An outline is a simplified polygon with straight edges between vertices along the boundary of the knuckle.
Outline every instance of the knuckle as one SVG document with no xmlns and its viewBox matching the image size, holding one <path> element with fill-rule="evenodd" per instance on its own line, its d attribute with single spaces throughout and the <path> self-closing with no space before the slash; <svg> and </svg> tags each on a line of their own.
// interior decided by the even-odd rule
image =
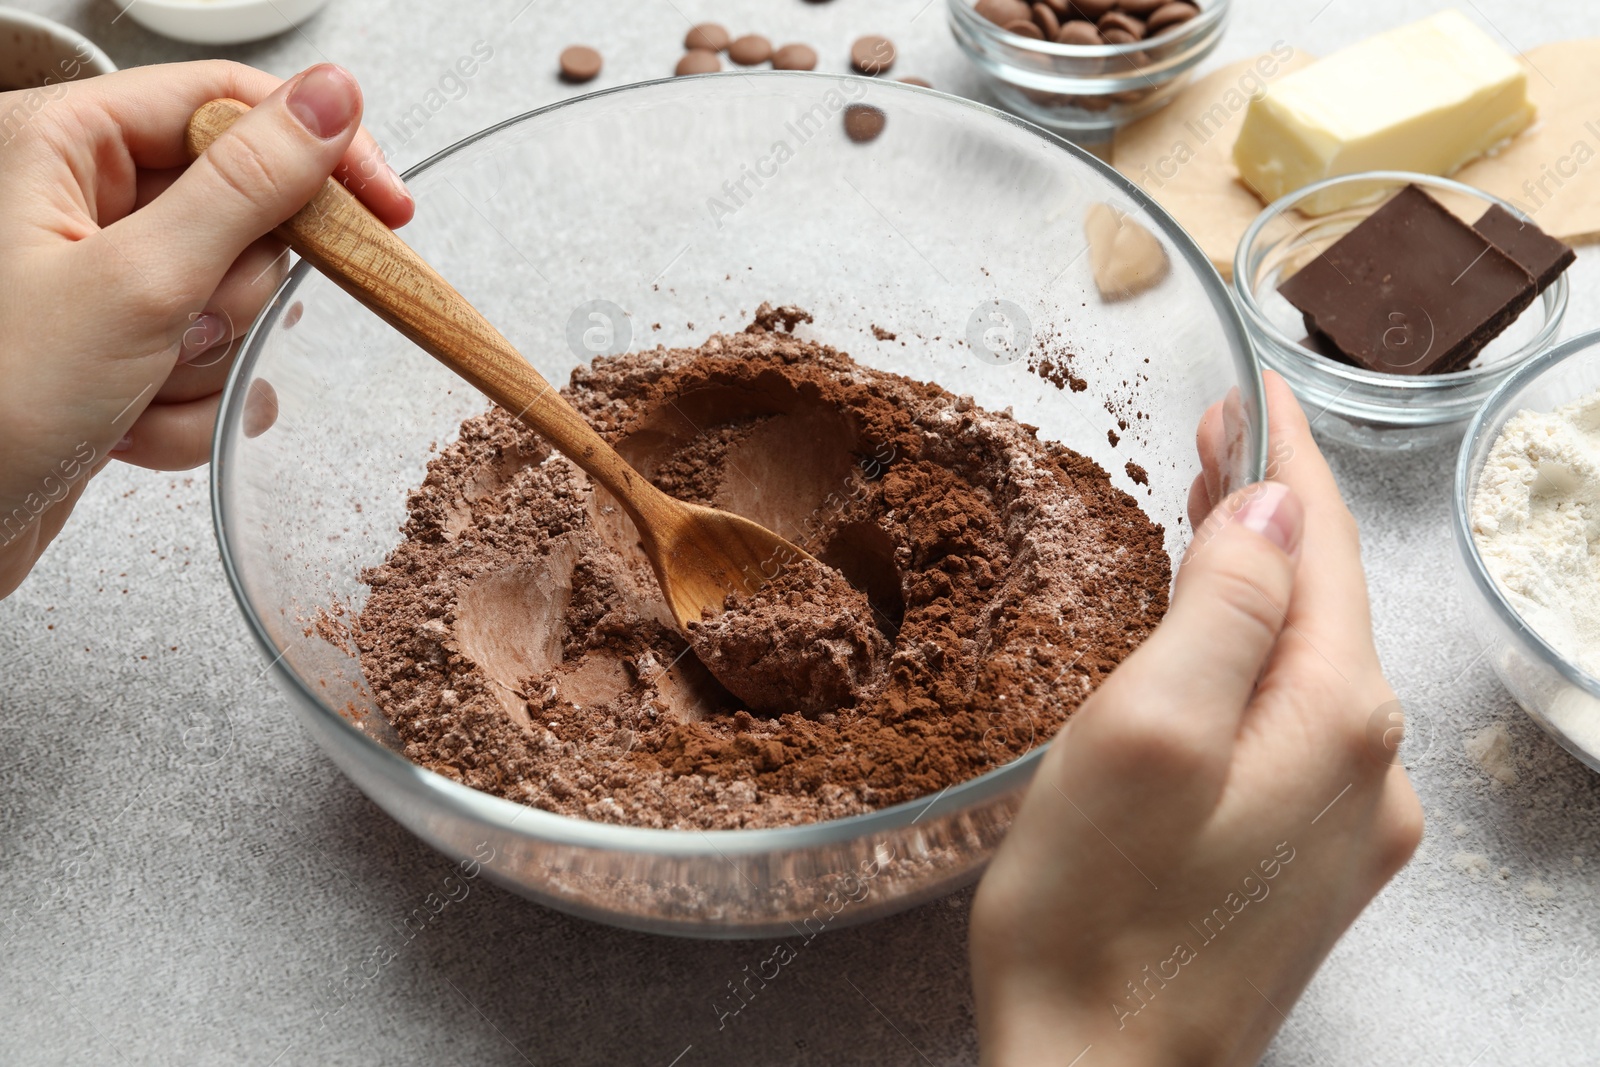
<svg viewBox="0 0 1600 1067">
<path fill-rule="evenodd" d="M 1341 506 L 1334 511 L 1332 519 L 1341 535 L 1359 548 L 1361 537 L 1361 533 L 1359 524 L 1353 513 L 1346 507 Z"/>
<path fill-rule="evenodd" d="M 203 156 L 222 183 L 250 205 L 273 202 L 281 198 L 286 183 L 280 169 L 265 153 L 245 136 L 233 134 L 223 138 Z"/>
<path fill-rule="evenodd" d="M 1228 566 L 1214 572 L 1204 592 L 1243 633 L 1235 636 L 1245 636 L 1269 643 L 1274 640 L 1284 624 L 1288 598 L 1280 587 L 1286 584 L 1279 576 L 1262 574 L 1252 576 L 1238 566 Z M 1229 639 L 1229 634 L 1219 632 L 1218 638 Z"/>
<path fill-rule="evenodd" d="M 1385 800 L 1377 836 L 1378 860 L 1385 879 L 1391 876 L 1407 864 L 1422 841 L 1425 830 L 1425 813 L 1414 791 L 1406 782 L 1404 788 Z"/>
<path fill-rule="evenodd" d="M 1190 777 L 1204 769 L 1208 761 L 1208 747 L 1189 725 L 1183 709 L 1170 699 L 1142 700 L 1136 696 L 1131 700 L 1125 700 L 1115 714 L 1115 720 L 1102 736 L 1098 752 L 1110 763 L 1109 770 L 1179 779 Z"/>
<path fill-rule="evenodd" d="M 206 67 L 204 73 L 217 83 L 237 86 L 256 73 L 254 69 L 243 63 L 227 59 L 216 58 L 203 61 Z"/>
</svg>

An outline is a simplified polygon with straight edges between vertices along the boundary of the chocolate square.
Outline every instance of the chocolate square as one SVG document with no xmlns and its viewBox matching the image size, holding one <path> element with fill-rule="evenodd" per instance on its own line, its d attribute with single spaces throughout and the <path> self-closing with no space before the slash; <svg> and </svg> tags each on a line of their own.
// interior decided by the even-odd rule
<svg viewBox="0 0 1600 1067">
<path fill-rule="evenodd" d="M 1278 287 L 1281 294 L 1305 316 L 1308 332 L 1319 334 L 1350 362 L 1372 371 L 1408 375 L 1447 373 L 1464 368 L 1487 343 L 1508 327 L 1535 298 L 1535 279 L 1530 272 L 1416 186 L 1407 186 L 1346 235 Z"/>
<path fill-rule="evenodd" d="M 1575 261 L 1576 255 L 1572 248 L 1548 235 L 1532 222 L 1524 221 L 1498 205 L 1492 205 L 1472 227 L 1535 278 L 1537 292 L 1541 293 Z"/>
</svg>

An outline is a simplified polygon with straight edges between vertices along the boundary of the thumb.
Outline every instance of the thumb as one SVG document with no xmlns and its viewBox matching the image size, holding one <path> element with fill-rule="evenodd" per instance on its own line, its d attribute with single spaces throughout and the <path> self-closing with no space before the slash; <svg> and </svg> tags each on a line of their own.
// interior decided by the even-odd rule
<svg viewBox="0 0 1600 1067">
<path fill-rule="evenodd" d="M 1223 501 L 1197 532 L 1179 574 L 1170 609 L 1158 629 L 1136 654 L 1154 669 L 1140 673 L 1170 690 L 1175 683 L 1186 696 L 1189 724 L 1231 746 L 1236 726 L 1286 622 L 1304 523 L 1302 503 L 1287 485 L 1266 481 L 1240 490 Z"/>
<path fill-rule="evenodd" d="M 358 131 L 362 105 L 361 91 L 352 75 L 336 65 L 320 64 L 291 79 L 227 130 L 156 200 L 110 227 L 114 245 L 126 249 L 160 249 L 160 258 L 146 273 L 160 279 L 167 292 L 197 304 L 208 298 L 234 260 L 252 243 L 304 207 L 338 165 Z"/>
</svg>

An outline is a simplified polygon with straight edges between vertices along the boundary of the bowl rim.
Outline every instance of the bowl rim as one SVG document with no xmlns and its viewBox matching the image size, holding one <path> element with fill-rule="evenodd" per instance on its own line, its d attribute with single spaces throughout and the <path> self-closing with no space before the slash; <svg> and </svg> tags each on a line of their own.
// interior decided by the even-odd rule
<svg viewBox="0 0 1600 1067">
<path fill-rule="evenodd" d="M 60 22 L 35 13 L 11 6 L 0 6 L 0 26 L 12 26 L 27 27 L 47 33 L 59 40 L 76 45 L 86 52 L 83 58 L 84 67 L 92 68 L 95 76 L 117 72 L 118 68 L 103 49 L 86 35 Z"/>
<path fill-rule="evenodd" d="M 1157 41 L 1145 38 L 1127 44 L 1085 45 L 1066 45 L 1032 38 L 1017 34 L 977 14 L 973 0 L 948 0 L 953 18 L 960 18 L 983 34 L 1009 46 L 1051 56 L 1082 59 L 1127 56 L 1146 50 L 1157 44 L 1164 45 L 1182 42 L 1226 21 L 1233 0 L 1210 0 L 1202 5 L 1196 0 L 1192 0 L 1200 9 L 1200 13 L 1183 24 L 1183 28 Z"/>
<path fill-rule="evenodd" d="M 1458 453 L 1452 493 L 1452 523 L 1457 549 L 1479 593 L 1501 620 L 1569 683 L 1600 700 L 1600 680 L 1571 661 L 1524 620 L 1488 570 L 1472 531 L 1472 497 L 1480 467 L 1473 464 L 1473 454 L 1491 427 L 1501 433 L 1513 396 L 1565 361 L 1600 346 L 1600 328 L 1572 337 L 1522 365 L 1491 394 L 1471 421 Z"/>
<path fill-rule="evenodd" d="M 1050 741 L 977 777 L 949 785 L 936 794 L 841 819 L 760 829 L 682 830 L 621 825 L 562 815 L 482 792 L 417 765 L 374 740 L 328 705 L 307 682 L 283 663 L 289 648 L 279 648 L 248 596 L 233 556 L 223 494 L 232 430 L 242 416 L 247 381 L 258 360 L 273 315 L 262 314 L 252 323 L 228 376 L 212 441 L 210 495 L 213 527 L 226 580 L 251 633 L 276 677 L 336 732 L 351 738 L 385 778 L 409 780 L 411 791 L 431 794 L 460 814 L 494 826 L 495 831 L 543 841 L 622 852 L 714 858 L 834 845 L 913 824 L 931 812 L 962 811 L 983 800 L 1023 788 L 1050 746 Z M 1246 442 L 1246 468 L 1253 482 L 1265 478 L 1268 443 L 1264 378 L 1248 330 L 1225 283 L 1199 247 L 1156 201 L 1108 164 L 1049 131 L 1003 111 L 967 99 L 896 82 L 864 78 L 890 94 L 922 94 L 1018 128 L 1068 153 L 1109 181 L 1143 211 L 1202 280 L 1211 278 L 1211 302 L 1226 326 L 1231 323 L 1239 343 L 1239 395 L 1260 431 Z M 407 181 L 500 131 L 616 95 L 683 90 L 697 81 L 735 77 L 780 82 L 833 82 L 858 76 L 819 72 L 753 71 L 664 78 L 613 87 L 564 99 L 495 123 L 431 155 L 405 172 Z M 285 306 L 313 268 L 303 260 L 295 265 L 266 306 L 270 309 Z"/>
<path fill-rule="evenodd" d="M 257 9 L 277 8 L 279 0 L 207 0 L 202 5 L 190 0 L 133 0 L 128 5 L 128 14 L 136 17 L 138 8 L 156 9 L 167 12 L 196 15 L 200 20 L 211 20 L 213 13 L 236 13 L 242 9 Z M 319 8 L 328 0 L 308 0 Z M 285 25 L 285 32 L 291 27 Z"/>
<path fill-rule="evenodd" d="M 1306 348 L 1277 328 L 1267 317 L 1256 296 L 1256 287 L 1245 266 L 1266 226 L 1304 199 L 1324 190 L 1358 182 L 1388 181 L 1425 186 L 1470 197 L 1504 208 L 1523 222 L 1536 225 L 1535 220 L 1516 205 L 1486 191 L 1449 178 L 1406 171 L 1376 170 L 1341 175 L 1310 184 L 1275 200 L 1258 214 L 1240 239 L 1233 261 L 1233 288 L 1253 329 L 1264 335 L 1289 358 L 1349 389 L 1358 386 L 1396 390 L 1406 399 L 1456 387 L 1478 385 L 1515 372 L 1552 344 L 1564 321 L 1570 297 L 1570 281 L 1565 271 L 1545 290 L 1554 296 L 1534 302 L 1545 311 L 1544 321 L 1536 335 L 1514 353 L 1497 363 L 1440 375 L 1402 375 L 1371 371 L 1338 362 Z"/>
</svg>

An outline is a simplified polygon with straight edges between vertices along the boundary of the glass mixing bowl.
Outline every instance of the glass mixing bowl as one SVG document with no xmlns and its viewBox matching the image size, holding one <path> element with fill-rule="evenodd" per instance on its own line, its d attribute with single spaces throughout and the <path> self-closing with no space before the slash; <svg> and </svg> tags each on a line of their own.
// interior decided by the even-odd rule
<svg viewBox="0 0 1600 1067">
<path fill-rule="evenodd" d="M 761 301 L 802 305 L 816 320 L 800 329 L 869 365 L 939 384 L 1018 418 L 1095 459 L 1163 525 L 1174 561 L 1187 546 L 1186 495 L 1198 468 L 1192 438 L 1205 407 L 1238 388 L 1247 427 L 1225 474 L 1234 486 L 1260 479 L 1266 450 L 1261 382 L 1242 323 L 1224 283 L 1180 228 L 1135 186 L 1079 150 L 1005 114 L 951 97 L 893 83 L 817 74 L 741 73 L 640 84 L 576 99 L 507 121 L 442 152 L 407 175 L 419 212 L 403 236 L 558 384 L 599 351 L 701 342 L 712 331 L 742 329 Z M 357 658 L 314 633 L 319 611 L 360 608 L 366 592 L 357 576 L 397 545 L 408 492 L 421 484 L 426 462 L 486 400 L 303 263 L 250 333 L 230 380 L 214 448 L 213 507 L 225 569 L 248 623 L 306 728 L 354 782 L 398 821 L 450 857 L 481 860 L 488 877 L 550 907 L 627 927 L 701 937 L 748 937 L 840 926 L 894 912 L 971 882 L 1004 833 L 1041 750 L 922 800 L 847 819 L 782 829 L 705 832 L 630 828 L 559 816 L 475 791 L 409 763 L 368 694 Z M 1105 302 L 1094 284 L 1083 226 L 1088 207 L 1111 202 L 1156 235 L 1172 265 L 1163 281 L 1137 298 Z M 1070 348 L 1083 391 L 1062 388 L 1029 368 Z M 265 433 L 246 415 L 275 394 L 277 422 Z M 1148 486 L 1132 481 L 1129 462 L 1148 471 Z M 601 763 L 617 753 L 580 753 Z"/>
<path fill-rule="evenodd" d="M 1521 410 L 1547 412 L 1600 390 L 1600 330 L 1575 337 L 1521 367 L 1487 401 L 1469 429 L 1459 455 L 1454 484 L 1453 521 L 1459 573 L 1471 624 L 1496 675 L 1536 724 L 1588 767 L 1600 773 L 1600 679 L 1557 650 L 1534 626 L 1488 570 L 1474 538 L 1471 514 L 1483 469 L 1507 422 Z"/>
</svg>

